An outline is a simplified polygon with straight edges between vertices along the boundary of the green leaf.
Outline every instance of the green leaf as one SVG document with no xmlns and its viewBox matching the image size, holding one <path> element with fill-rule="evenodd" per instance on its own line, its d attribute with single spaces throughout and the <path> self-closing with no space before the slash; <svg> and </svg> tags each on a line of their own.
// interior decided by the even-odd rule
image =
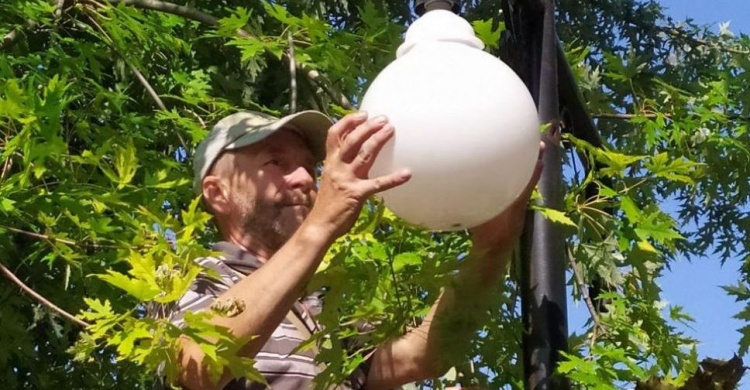
<svg viewBox="0 0 750 390">
<path fill-rule="evenodd" d="M 620 200 L 620 204 L 621 208 L 625 214 L 625 215 L 631 222 L 636 223 L 640 222 L 642 219 L 642 213 L 640 209 L 630 197 L 626 196 L 622 196 Z"/>
<path fill-rule="evenodd" d="M 106 275 L 95 275 L 100 279 L 105 281 L 110 284 L 123 290 L 137 299 L 143 301 L 149 301 L 155 298 L 162 290 L 156 285 L 143 280 L 138 279 L 128 278 L 127 276 L 112 270 L 108 270 Z"/>
<path fill-rule="evenodd" d="M 267 50 L 271 50 L 271 44 L 262 41 L 254 37 L 242 37 L 230 40 L 227 45 L 238 47 L 241 53 L 241 60 L 244 62 L 255 59 L 261 55 Z"/>
<path fill-rule="evenodd" d="M 411 266 L 417 266 L 421 265 L 422 261 L 421 257 L 417 253 L 410 252 L 406 253 L 400 253 L 394 257 L 393 264 L 394 272 L 398 273 L 404 270 L 404 268 Z"/>
<path fill-rule="evenodd" d="M 569 218 L 564 212 L 557 210 L 549 208 L 538 206 L 536 205 L 531 208 L 537 211 L 543 216 L 550 221 L 564 225 L 573 227 L 577 227 L 574 221 Z"/>
<path fill-rule="evenodd" d="M 747 325 L 740 328 L 739 331 L 742 336 L 740 340 L 739 345 L 738 354 L 741 356 L 745 356 L 750 348 L 750 325 Z"/>
<path fill-rule="evenodd" d="M 495 49 L 499 48 L 500 37 L 505 28 L 504 22 L 499 22 L 495 28 L 493 28 L 494 21 L 491 18 L 486 20 L 477 20 L 472 23 L 473 28 L 476 35 L 488 48 Z"/>
<path fill-rule="evenodd" d="M 269 15 L 285 25 L 290 26 L 295 26 L 299 24 L 299 19 L 289 14 L 289 12 L 282 5 L 268 2 L 264 1 L 263 5 Z"/>
<path fill-rule="evenodd" d="M 11 212 L 15 211 L 15 209 L 14 205 L 16 202 L 12 200 L 7 198 L 3 198 L 0 202 L 0 210 L 4 211 L 5 212 Z"/>
<path fill-rule="evenodd" d="M 218 24 L 217 35 L 225 37 L 232 37 L 236 35 L 238 30 L 243 29 L 248 23 L 252 15 L 252 11 L 249 11 L 245 8 L 241 7 L 237 7 L 231 16 L 219 19 Z"/>
<path fill-rule="evenodd" d="M 119 343 L 117 350 L 121 357 L 122 358 L 127 357 L 133 353 L 133 348 L 136 341 L 143 339 L 152 339 L 153 337 L 152 333 L 147 329 L 143 323 L 138 323 L 138 326 L 134 327 L 133 329 L 129 329 L 124 338 Z"/>
<path fill-rule="evenodd" d="M 135 175 L 138 167 L 138 161 L 136 155 L 136 149 L 132 143 L 128 143 L 125 147 L 118 148 L 114 158 L 114 165 L 117 175 L 118 189 L 122 189 L 126 185 L 130 183 Z"/>
</svg>

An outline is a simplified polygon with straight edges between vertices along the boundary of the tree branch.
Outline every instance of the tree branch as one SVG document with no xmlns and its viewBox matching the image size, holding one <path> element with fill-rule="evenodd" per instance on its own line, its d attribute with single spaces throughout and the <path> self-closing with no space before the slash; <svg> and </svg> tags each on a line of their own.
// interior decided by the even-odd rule
<svg viewBox="0 0 750 390">
<path fill-rule="evenodd" d="M 121 246 L 113 245 L 102 244 L 92 243 L 83 243 L 70 240 L 33 232 L 2 225 L 0 225 L 0 230 L 6 230 L 10 232 L 27 236 L 47 241 L 53 243 L 58 242 L 72 246 L 86 248 L 90 248 L 97 249 L 101 248 L 114 249 L 121 249 Z"/>
<path fill-rule="evenodd" d="M 335 101 L 341 106 L 346 109 L 352 109 L 353 107 L 351 103 L 347 97 L 342 93 L 333 88 L 328 81 L 323 79 L 321 75 L 315 70 L 309 70 L 306 75 L 309 80 L 314 84 L 319 87 L 331 97 Z"/>
<path fill-rule="evenodd" d="M 589 296 L 583 276 L 581 275 L 579 267 L 569 247 L 568 249 L 568 258 L 575 277 L 576 282 L 583 298 L 596 327 L 602 327 L 599 316 L 591 299 Z"/>
<path fill-rule="evenodd" d="M 661 27 L 659 30 L 673 37 L 679 38 L 690 41 L 696 44 L 712 48 L 734 54 L 745 55 L 750 55 L 750 51 L 740 50 L 726 46 L 716 42 L 711 42 L 701 38 L 699 38 L 681 29 L 672 27 Z"/>
<path fill-rule="evenodd" d="M 197 21 L 211 25 L 217 25 L 219 19 L 213 16 L 193 8 L 156 0 L 107 0 L 112 4 L 120 4 L 120 3 L 138 8 L 151 10 L 168 13 L 180 16 L 184 18 Z"/>
<path fill-rule="evenodd" d="M 657 114 L 639 114 L 617 113 L 598 113 L 596 114 L 592 114 L 592 118 L 599 119 L 609 119 L 628 120 L 633 119 L 637 117 L 643 117 L 651 119 L 657 118 Z M 670 116 L 664 115 L 668 118 Z"/>
<path fill-rule="evenodd" d="M 108 0 L 110 4 L 120 4 L 120 3 L 138 8 L 151 10 L 173 14 L 192 20 L 198 21 L 211 26 L 217 26 L 219 19 L 211 15 L 190 7 L 175 4 L 158 0 Z M 321 76 L 317 71 L 308 69 L 304 67 L 296 67 L 296 69 L 301 71 L 312 81 L 317 85 L 341 106 L 347 109 L 352 109 L 353 107 L 346 96 L 341 93 L 332 86 L 330 82 Z M 247 30 L 241 29 L 236 32 L 241 37 L 247 38 L 253 36 Z M 285 53 L 284 57 L 289 61 L 293 60 Z"/>
<path fill-rule="evenodd" d="M 16 41 L 19 37 L 19 31 L 16 29 L 9 31 L 3 38 L 1 43 L 0 41 L 0 50 L 4 51 L 9 49 L 15 45 Z"/>
<path fill-rule="evenodd" d="M 165 105 L 159 96 L 151 85 L 148 81 L 143 75 L 130 61 L 126 61 L 138 80 L 147 91 L 156 104 L 162 111 L 166 111 L 167 109 Z M 180 131 L 176 131 L 175 133 L 177 136 L 179 141 L 187 156 L 190 157 L 189 150 L 186 143 L 180 133 Z"/>
<path fill-rule="evenodd" d="M 105 37 L 111 41 L 108 44 L 112 50 L 120 56 L 130 68 L 138 80 L 152 98 L 159 109 L 166 111 L 167 109 L 162 100 L 142 73 L 128 60 L 127 56 L 123 55 L 115 46 L 112 39 L 108 35 L 104 29 L 90 16 L 87 15 L 88 18 Z M 189 157 L 189 150 L 179 131 L 175 132 L 179 141 L 187 156 Z M 94 12 L 95 14 L 99 15 L 98 13 Z"/>
<path fill-rule="evenodd" d="M 52 303 L 25 284 L 4 265 L 0 262 L 0 271 L 11 281 L 17 285 L 23 290 L 41 303 L 59 314 L 63 317 L 75 323 L 84 328 L 89 326 L 89 324 L 77 318 L 71 314 Z"/>
<path fill-rule="evenodd" d="M 40 239 L 52 242 L 60 242 L 68 245 L 75 246 L 79 245 L 77 242 L 65 239 L 53 237 L 38 233 L 22 230 L 11 227 L 5 226 L 0 225 L 0 229 L 6 230 L 16 234 L 20 234 Z"/>
<path fill-rule="evenodd" d="M 296 71 L 297 67 L 295 55 L 295 51 L 292 33 L 291 30 L 288 34 L 289 48 L 289 54 L 288 52 L 289 60 L 290 82 L 290 111 L 293 115 L 297 110 L 297 88 Z"/>
<path fill-rule="evenodd" d="M 13 29 L 5 35 L 0 43 L 0 51 L 8 50 L 14 46 L 20 36 L 19 29 Z M 53 13 L 55 18 L 58 22 L 61 18 L 65 9 L 71 5 L 72 1 L 68 0 L 56 0 L 56 7 L 57 7 Z M 31 29 L 36 28 L 36 22 L 32 20 L 26 20 L 26 28 Z"/>
<path fill-rule="evenodd" d="M 658 114 L 654 113 L 643 113 L 639 114 L 631 113 L 598 113 L 590 115 L 595 119 L 629 120 L 636 118 L 643 118 L 654 119 L 658 117 Z M 720 113 L 725 116 L 728 121 L 750 121 L 750 117 L 745 117 L 738 115 L 734 114 Z M 667 119 L 673 120 L 673 115 L 669 113 L 662 113 L 663 117 Z M 696 114 L 690 114 L 688 115 L 696 116 Z"/>
</svg>

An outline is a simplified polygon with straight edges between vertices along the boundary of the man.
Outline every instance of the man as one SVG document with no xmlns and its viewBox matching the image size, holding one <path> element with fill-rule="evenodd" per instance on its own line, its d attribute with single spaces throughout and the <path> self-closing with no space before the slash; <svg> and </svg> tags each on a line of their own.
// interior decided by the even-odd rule
<svg viewBox="0 0 750 390">
<path fill-rule="evenodd" d="M 371 195 L 406 183 L 411 178 L 408 171 L 395 172 L 379 177 L 368 177 L 373 161 L 395 130 L 385 117 L 368 118 L 366 113 L 349 114 L 334 125 L 323 113 L 307 111 L 280 119 L 253 112 L 237 113 L 221 120 L 197 149 L 194 157 L 195 185 L 224 240 L 215 248 L 224 251 L 224 257 L 201 259 L 199 263 L 219 271 L 222 282 L 199 278 L 179 304 L 173 320 L 179 324 L 185 311 L 206 309 L 213 302 L 233 303 L 244 309 L 232 316 L 213 315 L 212 322 L 226 327 L 237 337 L 256 336 L 240 352 L 256 359 L 256 365 L 275 390 L 309 388 L 318 369 L 310 353 L 290 352 L 316 328 L 311 313 L 315 308 L 300 301 L 302 292 L 332 243 L 352 227 L 366 199 Z M 359 371 L 344 388 L 388 389 L 412 382 L 441 375 L 448 367 L 442 356 L 450 339 L 468 339 L 478 323 L 451 315 L 455 302 L 474 302 L 478 313 L 486 307 L 484 298 L 496 287 L 507 266 L 507 254 L 520 234 L 528 196 L 542 169 L 539 162 L 527 190 L 506 212 L 472 231 L 473 249 L 450 287 L 445 290 L 420 327 L 377 348 L 368 363 L 368 368 Z M 233 380 L 226 371 L 218 384 L 211 383 L 201 349 L 191 341 L 184 339 L 180 355 L 182 384 L 191 389 L 228 388 L 258 388 L 245 380 Z M 325 158 L 323 174 L 317 187 L 314 179 L 316 163 Z"/>
</svg>

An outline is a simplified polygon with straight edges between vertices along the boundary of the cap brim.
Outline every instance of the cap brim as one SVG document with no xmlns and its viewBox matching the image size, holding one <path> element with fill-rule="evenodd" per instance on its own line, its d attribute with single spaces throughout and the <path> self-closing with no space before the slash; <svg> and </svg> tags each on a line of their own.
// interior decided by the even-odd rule
<svg viewBox="0 0 750 390">
<path fill-rule="evenodd" d="M 273 133 L 283 128 L 290 128 L 298 132 L 307 142 L 317 161 L 321 161 L 325 159 L 326 151 L 326 140 L 328 129 L 333 125 L 333 121 L 329 117 L 322 113 L 317 111 L 303 111 L 282 118 L 257 131 L 243 135 L 223 149 L 236 149 L 256 143 Z"/>
</svg>

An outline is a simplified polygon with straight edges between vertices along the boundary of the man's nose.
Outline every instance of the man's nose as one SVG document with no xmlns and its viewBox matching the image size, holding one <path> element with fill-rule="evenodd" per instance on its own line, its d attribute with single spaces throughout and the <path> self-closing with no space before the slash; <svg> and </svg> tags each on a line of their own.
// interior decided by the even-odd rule
<svg viewBox="0 0 750 390">
<path fill-rule="evenodd" d="M 313 188 L 315 181 L 314 179 L 308 170 L 301 166 L 299 166 L 287 175 L 287 180 L 292 188 L 300 188 L 304 190 L 309 190 Z"/>
</svg>

